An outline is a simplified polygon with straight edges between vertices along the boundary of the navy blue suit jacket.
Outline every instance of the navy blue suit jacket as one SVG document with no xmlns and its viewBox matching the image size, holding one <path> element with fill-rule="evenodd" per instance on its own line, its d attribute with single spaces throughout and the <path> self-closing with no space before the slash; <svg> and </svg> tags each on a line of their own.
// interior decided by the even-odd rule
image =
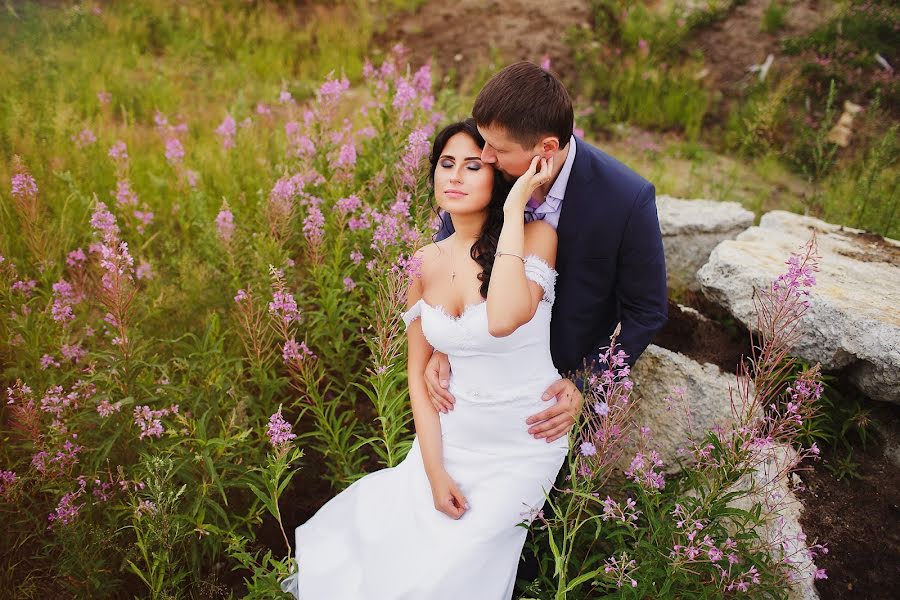
<svg viewBox="0 0 900 600">
<path fill-rule="evenodd" d="M 598 372 L 597 358 L 600 348 L 607 346 L 617 324 L 622 323 L 618 343 L 629 356 L 628 363 L 632 365 L 667 319 L 667 294 L 664 251 L 658 222 L 654 186 L 617 160 L 582 140 L 576 139 L 577 150 L 562 206 L 557 230 L 558 236 L 556 298 L 551 319 L 551 353 L 556 368 L 566 376 L 582 369 Z M 452 224 L 447 216 L 437 239 L 442 239 L 453 233 Z"/>
</svg>

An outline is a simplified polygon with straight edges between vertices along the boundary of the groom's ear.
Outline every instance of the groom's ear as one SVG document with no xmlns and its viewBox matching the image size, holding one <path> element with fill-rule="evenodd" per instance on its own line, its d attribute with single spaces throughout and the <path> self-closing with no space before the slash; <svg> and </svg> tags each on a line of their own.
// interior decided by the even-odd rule
<svg viewBox="0 0 900 600">
<path fill-rule="evenodd" d="M 540 151 L 541 156 L 548 157 L 558 151 L 560 147 L 559 139 L 555 136 L 547 136 L 541 140 L 540 145 L 541 146 Z"/>
</svg>

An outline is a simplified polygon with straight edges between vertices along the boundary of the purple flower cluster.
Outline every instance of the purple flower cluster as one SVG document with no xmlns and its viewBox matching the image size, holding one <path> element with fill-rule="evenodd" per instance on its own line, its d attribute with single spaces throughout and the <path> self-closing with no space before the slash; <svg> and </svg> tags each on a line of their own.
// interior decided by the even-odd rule
<svg viewBox="0 0 900 600">
<path fill-rule="evenodd" d="M 54 512 L 49 515 L 48 519 L 51 523 L 50 528 L 54 524 L 70 525 L 76 519 L 83 504 L 77 504 L 76 500 L 80 497 L 84 489 L 83 485 L 78 491 L 66 493 L 60 500 Z"/>
<path fill-rule="evenodd" d="M 269 269 L 273 280 L 273 300 L 269 303 L 268 308 L 270 314 L 278 319 L 285 325 L 300 321 L 300 313 L 296 301 L 291 293 L 287 290 L 282 271 L 270 265 Z"/>
<path fill-rule="evenodd" d="M 71 137 L 76 146 L 76 148 L 81 149 L 90 145 L 91 145 L 98 140 L 92 130 L 88 128 L 83 128 L 78 134 Z"/>
<path fill-rule="evenodd" d="M 326 81 L 322 84 L 317 92 L 317 100 L 324 110 L 332 107 L 337 104 L 342 96 L 350 88 L 350 82 L 345 76 L 339 80 L 333 78 L 330 74 Z"/>
<path fill-rule="evenodd" d="M 38 195 L 38 188 L 35 180 L 30 173 L 22 169 L 13 175 L 11 182 L 11 191 L 13 198 L 20 201 L 33 200 Z"/>
<path fill-rule="evenodd" d="M 405 150 L 397 166 L 402 184 L 408 188 L 414 188 L 418 180 L 420 180 L 423 160 L 428 154 L 430 150 L 430 146 L 429 137 L 433 131 L 433 127 L 421 127 L 414 130 L 409 134 Z"/>
<path fill-rule="evenodd" d="M 63 387 L 58 384 L 47 389 L 40 402 L 40 407 L 42 411 L 54 415 L 56 425 L 61 427 L 63 413 L 69 409 L 74 410 L 78 408 L 78 403 L 80 396 L 78 392 L 74 389 L 66 394 Z"/>
<path fill-rule="evenodd" d="M 349 171 L 353 169 L 356 164 L 357 158 L 357 153 L 355 144 L 352 142 L 344 143 L 340 148 L 335 165 L 337 168 L 345 171 Z"/>
<path fill-rule="evenodd" d="M 229 113 L 215 130 L 216 134 L 220 136 L 223 146 L 226 150 L 234 147 L 235 143 L 234 139 L 237 132 L 236 121 Z"/>
<path fill-rule="evenodd" d="M 324 241 L 324 233 L 325 219 L 323 214 L 318 206 L 310 205 L 306 216 L 303 223 L 303 232 L 306 239 L 309 244 L 314 247 L 318 247 Z"/>
<path fill-rule="evenodd" d="M 0 497 L 6 495 L 17 480 L 17 474 L 10 470 L 0 470 Z"/>
<path fill-rule="evenodd" d="M 216 229 L 219 239 L 227 245 L 231 240 L 234 232 L 234 219 L 233 214 L 230 210 L 227 202 L 223 202 L 222 207 L 216 218 Z"/>
<path fill-rule="evenodd" d="M 658 452 L 654 449 L 648 456 L 641 452 L 637 452 L 625 474 L 630 479 L 649 490 L 659 490 L 665 487 L 665 479 L 663 474 L 655 469 L 663 466 L 663 462 Z"/>
<path fill-rule="evenodd" d="M 91 218 L 90 224 L 106 243 L 113 243 L 118 239 L 119 229 L 115 217 L 112 213 L 108 211 L 106 204 L 98 201 Z"/>
<path fill-rule="evenodd" d="M 624 506 L 607 496 L 603 503 L 602 521 L 607 521 L 611 520 L 623 523 L 637 529 L 637 520 L 642 511 L 636 510 L 636 502 L 630 497 L 626 499 Z"/>
<path fill-rule="evenodd" d="M 266 433 L 270 442 L 276 450 L 281 451 L 287 448 L 290 444 L 291 440 L 295 439 L 296 435 L 292 433 L 290 424 L 284 420 L 280 406 L 278 411 L 270 416 Z"/>
<path fill-rule="evenodd" d="M 134 423 L 139 427 L 141 431 L 139 439 L 152 436 L 159 439 L 164 431 L 162 424 L 161 418 L 170 414 L 177 414 L 179 409 L 177 404 L 168 408 L 157 410 L 153 410 L 148 406 L 135 406 L 133 413 Z"/>
<path fill-rule="evenodd" d="M 635 560 L 629 560 L 627 554 L 623 553 L 619 558 L 613 557 L 609 557 L 605 562 L 604 572 L 613 576 L 617 587 L 621 588 L 625 583 L 629 583 L 633 587 L 637 587 L 637 581 L 634 579 L 633 574 L 637 567 Z"/>
<path fill-rule="evenodd" d="M 316 356 L 307 346 L 305 342 L 298 342 L 292 338 L 285 341 L 282 354 L 284 362 L 288 364 L 296 364 L 302 362 L 306 357 L 316 358 Z"/>
<path fill-rule="evenodd" d="M 47 450 L 41 450 L 35 453 L 32 457 L 31 463 L 37 471 L 43 475 L 50 476 L 57 476 L 67 472 L 78 463 L 78 455 L 83 448 L 75 442 L 77 434 L 72 433 L 70 439 L 66 439 L 62 446 L 52 455 Z"/>
<path fill-rule="evenodd" d="M 181 142 L 178 138 L 172 137 L 165 140 L 165 156 L 170 165 L 174 167 L 181 164 L 185 155 L 185 151 Z"/>
<path fill-rule="evenodd" d="M 806 248 L 806 253 L 802 256 L 793 253 L 785 263 L 789 267 L 787 272 L 778 277 L 771 285 L 771 292 L 775 297 L 784 301 L 790 298 L 795 298 L 805 307 L 809 307 L 809 289 L 816 284 L 815 272 L 818 271 L 816 258 L 812 249 L 815 242 L 814 238 Z"/>
<path fill-rule="evenodd" d="M 114 162 L 119 173 L 123 173 L 127 169 L 129 158 L 126 143 L 120 140 L 114 143 L 110 148 L 108 155 Z"/>
<path fill-rule="evenodd" d="M 99 415 L 105 418 L 115 413 L 120 412 L 122 406 L 122 402 L 118 400 L 115 404 L 110 403 L 109 398 L 102 398 L 96 408 Z"/>
<path fill-rule="evenodd" d="M 119 206 L 138 206 L 138 196 L 131 187 L 130 181 L 127 179 L 119 179 L 117 182 L 116 192 L 110 192 L 117 202 Z"/>
</svg>

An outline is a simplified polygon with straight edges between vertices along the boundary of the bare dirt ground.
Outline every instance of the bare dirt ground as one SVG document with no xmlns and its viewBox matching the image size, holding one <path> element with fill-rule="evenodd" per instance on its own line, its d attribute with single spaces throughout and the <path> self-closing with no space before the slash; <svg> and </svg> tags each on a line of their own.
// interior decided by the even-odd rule
<svg viewBox="0 0 900 600">
<path fill-rule="evenodd" d="M 584 0 L 460 0 L 454 2 L 430 0 L 414 13 L 394 17 L 376 41 L 385 49 L 398 41 L 410 50 L 412 65 L 433 59 L 437 72 L 466 85 L 486 67 L 492 72 L 507 64 L 520 60 L 539 62 L 545 55 L 550 58 L 553 69 L 565 77 L 572 74 L 571 52 L 566 44 L 566 33 L 569 27 L 590 26 L 589 2 Z"/>
<path fill-rule="evenodd" d="M 764 32 L 761 28 L 764 13 L 771 0 L 750 0 L 744 4 L 733 8 L 725 18 L 714 23 L 704 30 L 688 43 L 687 50 L 701 52 L 708 70 L 707 83 L 710 87 L 721 90 L 727 99 L 757 80 L 758 75 L 749 71 L 749 66 L 762 64 L 770 52 L 774 59 L 769 73 L 773 74 L 794 65 L 796 59 L 781 53 L 781 42 L 790 37 L 807 35 L 827 20 L 834 10 L 834 1 L 803 0 L 791 3 L 785 16 L 784 27 L 773 33 Z"/>
</svg>

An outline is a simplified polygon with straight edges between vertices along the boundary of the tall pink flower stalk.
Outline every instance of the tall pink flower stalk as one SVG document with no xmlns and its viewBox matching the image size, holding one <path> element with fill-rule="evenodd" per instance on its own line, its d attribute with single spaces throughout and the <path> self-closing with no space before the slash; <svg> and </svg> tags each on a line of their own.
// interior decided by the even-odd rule
<svg viewBox="0 0 900 600">
<path fill-rule="evenodd" d="M 268 322 L 269 320 L 265 304 L 256 301 L 253 292 L 249 289 L 238 289 L 234 298 L 235 314 L 239 326 L 237 331 L 244 347 L 247 357 L 254 368 L 266 368 L 273 354 L 271 347 L 274 333 Z"/>
<path fill-rule="evenodd" d="M 600 351 L 598 359 L 599 375 L 590 375 L 585 382 L 587 386 L 584 398 L 581 433 L 578 444 L 577 475 L 592 481 L 592 486 L 602 486 L 613 472 L 612 467 L 618 463 L 624 451 L 624 443 L 633 425 L 634 412 L 638 406 L 629 397 L 634 384 L 629 378 L 630 370 L 626 362 L 627 356 L 617 345 L 615 335 L 608 346 Z"/>
<path fill-rule="evenodd" d="M 216 129 L 216 134 L 220 137 L 223 148 L 227 150 L 233 148 L 235 145 L 235 138 L 237 131 L 237 127 L 235 119 L 228 113 L 221 123 Z"/>
<path fill-rule="evenodd" d="M 234 231 L 234 217 L 228 205 L 227 201 L 223 201 L 222 206 L 216 218 L 216 229 L 217 235 L 220 240 L 226 247 L 230 247 Z"/>
<path fill-rule="evenodd" d="M 103 202 L 97 202 L 90 224 L 101 241 L 95 246 L 99 253 L 102 272 L 98 295 L 98 299 L 107 311 L 104 321 L 116 332 L 111 344 L 119 347 L 126 360 L 130 353 L 130 341 L 128 337 L 128 326 L 131 314 L 132 304 L 136 295 L 134 262 L 126 242 L 120 239 L 115 217 L 107 208 Z"/>
<path fill-rule="evenodd" d="M 22 161 L 18 156 L 13 156 L 13 175 L 11 181 L 11 194 L 14 208 L 17 213 L 27 247 L 38 263 L 45 263 L 49 258 L 50 229 L 46 227 L 45 211 L 39 199 L 37 183 Z"/>
</svg>

